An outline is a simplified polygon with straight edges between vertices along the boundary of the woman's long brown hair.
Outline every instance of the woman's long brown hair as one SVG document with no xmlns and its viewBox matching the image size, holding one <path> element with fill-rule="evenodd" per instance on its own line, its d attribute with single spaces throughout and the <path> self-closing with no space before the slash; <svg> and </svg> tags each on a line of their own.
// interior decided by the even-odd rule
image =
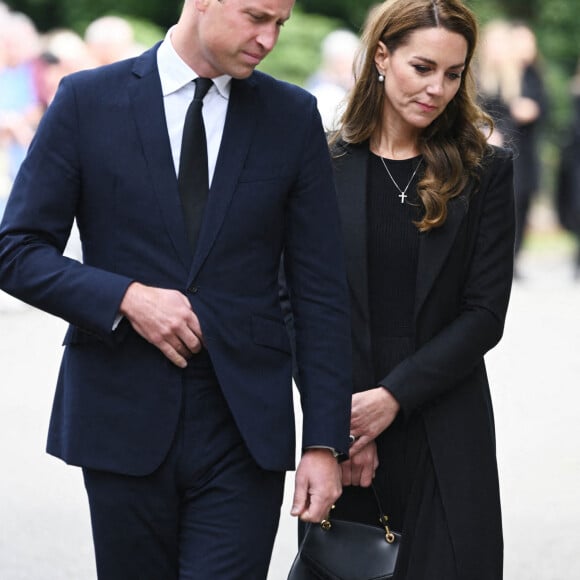
<svg viewBox="0 0 580 580">
<path fill-rule="evenodd" d="M 447 216 L 447 202 L 462 192 L 470 175 L 475 175 L 488 146 L 483 129 L 493 127 L 493 121 L 476 105 L 476 88 L 470 65 L 476 48 L 478 31 L 476 19 L 471 11 L 458 0 L 388 0 L 374 8 L 370 14 L 362 36 L 363 52 L 359 55 L 355 85 L 349 97 L 338 131 L 331 136 L 331 143 L 341 140 L 355 144 L 369 140 L 381 128 L 384 96 L 384 85 L 378 82 L 374 57 L 379 41 L 383 42 L 391 53 L 404 44 L 412 33 L 420 29 L 439 27 L 461 35 L 466 39 L 468 47 L 464 69 L 459 90 L 442 114 L 425 129 L 420 137 L 419 148 L 423 157 L 424 173 L 418 185 L 418 193 L 424 207 L 423 218 L 415 224 L 421 232 L 443 225 Z"/>
</svg>

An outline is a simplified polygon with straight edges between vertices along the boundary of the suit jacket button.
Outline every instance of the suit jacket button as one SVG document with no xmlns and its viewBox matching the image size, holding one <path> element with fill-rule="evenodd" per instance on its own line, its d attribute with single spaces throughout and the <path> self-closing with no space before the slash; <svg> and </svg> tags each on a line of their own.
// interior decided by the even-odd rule
<svg viewBox="0 0 580 580">
<path fill-rule="evenodd" d="M 194 294 L 198 293 L 199 289 L 197 286 L 192 286 L 189 288 L 189 292 L 193 294 Z"/>
</svg>

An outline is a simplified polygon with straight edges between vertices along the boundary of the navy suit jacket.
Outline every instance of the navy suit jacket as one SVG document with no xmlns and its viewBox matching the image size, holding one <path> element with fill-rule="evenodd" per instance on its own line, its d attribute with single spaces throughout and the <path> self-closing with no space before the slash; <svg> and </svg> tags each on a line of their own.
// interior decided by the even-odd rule
<svg viewBox="0 0 580 580">
<path fill-rule="evenodd" d="M 295 445 L 290 346 L 280 310 L 277 281 L 280 256 L 283 250 L 295 314 L 303 414 L 303 446 L 324 445 L 347 451 L 351 382 L 348 298 L 336 198 L 330 160 L 314 99 L 301 89 L 256 72 L 247 80 L 233 80 L 223 139 L 195 256 L 190 255 L 165 120 L 155 47 L 137 58 L 65 78 L 44 118 L 16 180 L 0 230 L 0 286 L 8 292 L 69 322 L 48 437 L 48 451 L 72 464 L 134 475 L 151 473 L 163 460 L 174 436 L 180 408 L 183 372 L 134 331 L 126 319 L 112 331 L 123 295 L 132 281 L 184 292 L 198 316 L 217 377 L 245 442 L 258 463 L 267 469 L 284 470 L 294 466 Z M 78 222 L 83 252 L 83 264 L 62 256 L 74 219 Z"/>
</svg>

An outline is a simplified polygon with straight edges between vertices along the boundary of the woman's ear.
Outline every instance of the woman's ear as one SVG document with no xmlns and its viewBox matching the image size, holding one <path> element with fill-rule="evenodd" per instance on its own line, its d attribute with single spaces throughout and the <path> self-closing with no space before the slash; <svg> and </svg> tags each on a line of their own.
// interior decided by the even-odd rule
<svg viewBox="0 0 580 580">
<path fill-rule="evenodd" d="M 383 75 L 385 74 L 386 66 L 389 56 L 389 52 L 385 44 L 381 41 L 379 41 L 375 53 L 374 61 L 377 68 L 377 72 Z"/>
</svg>

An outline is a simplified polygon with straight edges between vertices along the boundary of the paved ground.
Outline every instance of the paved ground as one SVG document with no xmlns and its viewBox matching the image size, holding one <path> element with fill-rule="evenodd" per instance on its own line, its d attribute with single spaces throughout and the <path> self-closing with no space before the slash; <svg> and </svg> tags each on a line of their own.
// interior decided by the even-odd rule
<svg viewBox="0 0 580 580">
<path fill-rule="evenodd" d="M 578 555 L 580 508 L 580 423 L 578 419 L 580 403 L 580 283 L 572 284 L 566 255 L 527 255 L 522 270 L 527 279 L 515 285 L 504 341 L 488 357 L 488 368 L 494 393 L 505 525 L 506 555 L 505 580 L 577 580 L 580 576 L 580 559 Z M 0 350 L 1 372 L 0 405 L 0 455 L 3 464 L 0 479 L 0 579 L 5 580 L 95 580 L 87 507 L 79 471 L 43 454 L 45 437 L 64 326 L 62 322 L 17 303 L 0 294 Z M 288 515 L 291 485 L 289 485 L 269 580 L 284 580 L 295 550 L 295 525 Z"/>
</svg>

